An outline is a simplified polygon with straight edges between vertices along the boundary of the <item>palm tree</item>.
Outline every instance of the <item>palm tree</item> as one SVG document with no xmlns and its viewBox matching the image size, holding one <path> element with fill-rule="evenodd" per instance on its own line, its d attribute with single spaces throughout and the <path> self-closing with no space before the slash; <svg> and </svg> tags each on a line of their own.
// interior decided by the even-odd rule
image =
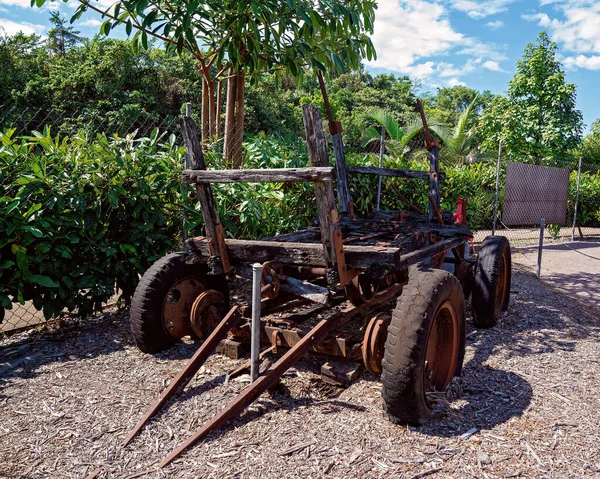
<svg viewBox="0 0 600 479">
<path fill-rule="evenodd" d="M 400 157 L 408 152 L 410 142 L 417 136 L 422 129 L 422 125 L 418 116 L 412 119 L 402 128 L 389 112 L 380 108 L 374 108 L 365 113 L 365 118 L 373 120 L 385 129 L 389 138 L 385 140 L 385 147 L 390 155 Z M 369 127 L 365 132 L 363 136 L 365 140 L 365 146 L 372 148 L 378 147 L 381 140 L 381 131 L 373 127 Z"/>
<path fill-rule="evenodd" d="M 476 148 L 477 138 L 474 129 L 467 130 L 467 126 L 475 108 L 476 101 L 478 97 L 476 96 L 468 107 L 461 114 L 453 130 L 435 118 L 428 119 L 428 124 L 431 131 L 441 140 L 440 161 L 447 165 L 460 165 L 465 163 L 468 157 Z M 366 113 L 365 117 L 373 120 L 384 127 L 389 137 L 385 143 L 386 150 L 393 156 L 402 156 L 408 153 L 410 142 L 424 129 L 418 114 L 402 128 L 389 112 L 379 108 L 375 108 Z M 381 133 L 376 128 L 372 127 L 365 131 L 364 137 L 366 141 L 365 146 L 374 147 L 381 138 Z"/>
<path fill-rule="evenodd" d="M 478 96 L 476 96 L 468 107 L 461 113 L 456 124 L 452 130 L 446 126 L 440 125 L 430 127 L 439 136 L 442 141 L 442 148 L 440 151 L 440 159 L 444 164 L 455 166 L 464 164 L 471 153 L 473 153 L 476 149 L 477 136 L 474 128 L 467 130 L 467 126 L 470 118 L 473 113 Z"/>
</svg>

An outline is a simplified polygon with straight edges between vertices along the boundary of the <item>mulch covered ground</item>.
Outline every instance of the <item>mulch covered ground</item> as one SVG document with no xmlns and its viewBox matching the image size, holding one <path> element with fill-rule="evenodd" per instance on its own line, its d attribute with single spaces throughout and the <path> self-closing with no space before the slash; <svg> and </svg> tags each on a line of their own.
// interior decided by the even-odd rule
<svg viewBox="0 0 600 479">
<path fill-rule="evenodd" d="M 381 409 L 380 385 L 376 377 L 368 375 L 345 390 L 320 383 L 318 362 L 306 359 L 284 376 L 283 385 L 272 395 L 266 395 L 227 428 L 215 432 L 163 470 L 155 470 L 156 463 L 232 399 L 246 384 L 244 376 L 225 385 L 224 373 L 240 363 L 214 355 L 179 398 L 148 425 L 129 447 L 122 448 L 120 443 L 168 380 L 181 369 L 197 346 L 183 343 L 165 354 L 150 356 L 138 352 L 129 335 L 126 313 L 112 313 L 96 319 L 47 331 L 30 332 L 0 340 L 0 478 L 82 478 L 96 472 L 98 477 L 198 478 L 211 477 L 265 478 L 372 477 L 455 477 L 600 477 L 600 322 L 567 297 L 551 289 L 528 273 L 516 271 L 513 277 L 511 309 L 494 330 L 472 330 L 470 318 L 463 378 L 452 385 L 451 393 L 440 399 L 438 415 L 418 428 L 397 427 L 388 422 Z"/>
</svg>

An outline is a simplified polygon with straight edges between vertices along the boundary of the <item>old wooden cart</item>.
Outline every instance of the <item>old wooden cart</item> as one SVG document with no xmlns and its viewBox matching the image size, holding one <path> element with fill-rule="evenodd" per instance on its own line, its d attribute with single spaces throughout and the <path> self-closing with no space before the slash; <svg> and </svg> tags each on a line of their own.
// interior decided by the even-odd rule
<svg viewBox="0 0 600 479">
<path fill-rule="evenodd" d="M 279 356 L 230 404 L 161 462 L 164 466 L 200 438 L 238 414 L 278 381 L 284 372 L 307 352 L 346 363 L 345 377 L 352 379 L 359 366 L 381 376 L 383 408 L 394 423 L 415 424 L 430 413 L 432 405 L 427 392 L 444 390 L 461 371 L 465 346 L 465 298 L 471 292 L 476 327 L 492 327 L 508 305 L 511 269 L 510 247 L 503 237 L 487 237 L 476 256 L 470 249 L 471 230 L 464 224 L 464 202 L 455 215 L 440 212 L 438 148 L 423 118 L 431 164 L 429 172 L 347 167 L 344 159 L 338 122 L 329 121 L 336 154 L 336 167 L 330 167 L 320 113 L 314 105 L 304 105 L 303 113 L 311 167 L 298 169 L 244 170 L 206 170 L 195 126 L 191 118 L 184 118 L 182 128 L 192 169 L 183 173 L 186 180 L 197 184 L 207 236 L 188 239 L 185 252 L 171 254 L 156 262 L 144 275 L 135 293 L 131 310 L 131 324 L 134 337 L 141 350 L 152 354 L 165 349 L 186 335 L 205 339 L 185 369 L 171 383 L 124 441 L 126 445 L 175 392 L 185 386 L 215 348 L 238 358 L 251 337 L 249 304 L 229 304 L 229 283 L 235 276 L 250 277 L 252 263 L 262 263 L 260 340 L 263 358 L 268 352 Z M 313 182 L 318 207 L 319 225 L 259 241 L 225 239 L 214 204 L 210 184 L 219 182 Z M 412 210 L 379 212 L 369 219 L 354 218 L 347 174 L 370 174 L 426 180 L 431 192 L 429 214 L 423 214 L 407 202 Z M 284 319 L 276 314 L 305 303 L 318 304 L 331 314 L 319 321 L 311 314 Z M 324 376 L 337 381 L 345 378 L 329 361 L 322 370 Z M 337 181 L 338 209 L 334 195 L 333 181 Z"/>
</svg>

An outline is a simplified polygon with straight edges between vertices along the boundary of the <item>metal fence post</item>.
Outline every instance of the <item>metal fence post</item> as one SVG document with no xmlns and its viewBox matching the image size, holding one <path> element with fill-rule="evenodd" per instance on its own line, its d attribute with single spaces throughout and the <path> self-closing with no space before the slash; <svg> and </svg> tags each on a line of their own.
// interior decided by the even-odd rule
<svg viewBox="0 0 600 479">
<path fill-rule="evenodd" d="M 185 207 L 186 205 L 184 200 L 183 217 L 183 235 L 184 245 L 186 244 L 188 237 L 188 232 L 186 227 L 187 219 L 188 219 L 187 214 Z M 186 109 L 185 114 L 186 117 L 191 117 L 192 110 L 190 101 L 185 104 Z M 184 156 L 184 169 L 190 169 L 189 159 L 186 153 Z"/>
<path fill-rule="evenodd" d="M 493 220 L 492 231 L 492 235 L 495 235 L 498 209 L 499 195 L 499 183 L 501 167 L 502 147 L 502 143 L 500 140 L 499 145 L 498 157 L 497 168 L 497 173 L 495 193 L 494 209 Z"/>
<path fill-rule="evenodd" d="M 262 265 L 258 263 L 252 265 L 253 276 L 252 293 L 252 307 L 251 330 L 251 378 L 253 382 L 258 378 L 259 372 L 260 331 L 261 296 L 261 287 Z"/>
<path fill-rule="evenodd" d="M 577 180 L 576 191 L 576 198 L 574 210 L 574 214 L 572 231 L 571 240 L 574 241 L 574 237 L 576 225 L 577 217 L 578 204 L 579 198 L 580 180 L 582 164 L 582 159 L 580 156 L 579 160 Z"/>
<path fill-rule="evenodd" d="M 537 274 L 537 278 L 539 279 L 541 275 L 541 267 L 542 257 L 543 243 L 545 227 L 545 220 L 543 217 L 540 221 L 540 231 L 539 246 L 538 253 Z"/>
<path fill-rule="evenodd" d="M 386 131 L 385 126 L 382 126 L 381 133 L 380 151 L 379 164 L 379 168 L 383 168 L 383 158 L 385 150 L 385 133 Z M 382 178 L 381 174 L 378 178 L 377 200 L 376 201 L 376 211 L 379 211 L 380 207 L 381 192 L 382 184 Z"/>
</svg>

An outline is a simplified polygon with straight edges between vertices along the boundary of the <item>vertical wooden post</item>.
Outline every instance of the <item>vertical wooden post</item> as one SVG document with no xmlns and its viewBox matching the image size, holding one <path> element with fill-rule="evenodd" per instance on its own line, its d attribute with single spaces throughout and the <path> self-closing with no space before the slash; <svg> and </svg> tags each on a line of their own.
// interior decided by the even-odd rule
<svg viewBox="0 0 600 479">
<path fill-rule="evenodd" d="M 320 71 L 317 76 L 322 94 L 328 120 L 329 129 L 332 139 L 334 154 L 336 160 L 337 180 L 337 189 L 339 206 L 341 214 L 346 214 L 351 213 L 351 205 L 352 201 L 349 189 L 348 174 L 342 137 L 342 124 L 338 121 L 334 121 L 323 77 Z"/>
<path fill-rule="evenodd" d="M 205 227 L 206 235 L 209 239 L 211 256 L 219 256 L 219 247 L 218 228 L 221 227 L 214 201 L 212 190 L 209 184 L 197 184 L 196 187 L 197 194 L 200 201 Z M 206 166 L 203 154 L 198 137 L 196 125 L 191 117 L 184 117 L 181 123 L 181 127 L 187 155 L 191 169 L 206 170 Z"/>
<path fill-rule="evenodd" d="M 439 211 L 440 207 L 440 199 L 439 176 L 439 148 L 435 146 L 429 150 L 430 168 L 430 194 L 433 200 L 435 206 Z M 429 220 L 431 221 L 437 218 L 435 208 L 430 205 L 429 212 Z"/>
<path fill-rule="evenodd" d="M 318 209 L 321 231 L 321 238 L 323 245 L 327 262 L 331 266 L 335 264 L 336 258 L 333 237 L 333 229 L 330 220 L 330 212 L 335 210 L 335 200 L 332 185 L 328 182 L 314 181 L 314 189 L 316 197 Z M 309 156 L 312 166 L 318 167 L 329 166 L 329 162 L 328 157 L 325 138 L 323 130 L 321 117 L 318 108 L 312 104 L 303 104 L 302 110 Z"/>
<path fill-rule="evenodd" d="M 429 220 L 432 221 L 436 218 L 436 209 L 440 210 L 439 166 L 439 155 L 440 145 L 430 133 L 424 111 L 420 99 L 417 99 L 417 108 L 420 114 L 425 134 L 425 148 L 429 151 L 430 169 L 429 175 L 430 179 L 430 189 Z"/>
</svg>

